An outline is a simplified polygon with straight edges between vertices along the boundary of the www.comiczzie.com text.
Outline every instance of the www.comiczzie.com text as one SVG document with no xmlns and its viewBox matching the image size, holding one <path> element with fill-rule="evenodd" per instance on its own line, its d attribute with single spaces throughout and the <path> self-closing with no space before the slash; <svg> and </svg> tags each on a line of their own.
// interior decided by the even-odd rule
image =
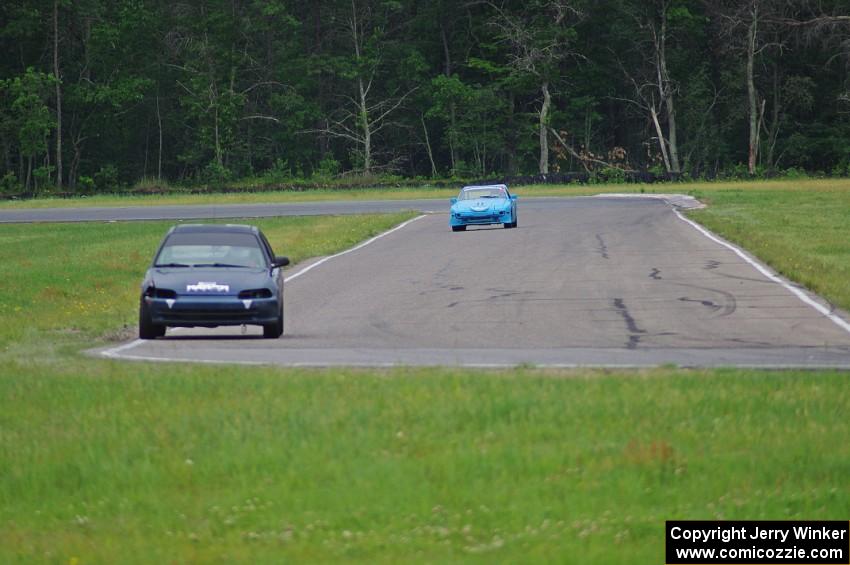
<svg viewBox="0 0 850 565">
<path fill-rule="evenodd" d="M 666 564 L 687 563 L 747 563 L 850 564 L 850 523 L 842 521 L 726 521 L 721 522 L 701 521 L 668 521 L 666 529 Z"/>
</svg>

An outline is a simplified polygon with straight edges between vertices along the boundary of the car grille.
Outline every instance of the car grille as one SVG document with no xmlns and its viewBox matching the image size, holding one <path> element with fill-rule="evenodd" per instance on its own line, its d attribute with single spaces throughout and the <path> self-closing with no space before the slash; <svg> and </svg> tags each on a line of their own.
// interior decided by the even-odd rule
<svg viewBox="0 0 850 565">
<path fill-rule="evenodd" d="M 500 216 L 496 214 L 478 215 L 480 214 L 461 214 L 459 219 L 465 222 L 472 223 L 478 222 L 482 223 L 499 222 L 500 220 Z"/>
<path fill-rule="evenodd" d="M 163 319 L 174 321 L 193 321 L 216 320 L 226 319 L 231 320 L 248 320 L 252 318 L 254 313 L 249 310 L 239 311 L 228 311 L 224 310 L 216 312 L 206 311 L 175 310 L 163 314 Z"/>
</svg>

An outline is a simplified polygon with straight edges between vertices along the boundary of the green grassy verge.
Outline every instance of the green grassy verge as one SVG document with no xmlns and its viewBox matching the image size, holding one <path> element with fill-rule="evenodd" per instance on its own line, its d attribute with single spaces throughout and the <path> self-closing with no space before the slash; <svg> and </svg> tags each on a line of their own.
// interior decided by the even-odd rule
<svg viewBox="0 0 850 565">
<path fill-rule="evenodd" d="M 78 352 L 98 339 L 117 339 L 136 324 L 137 283 L 168 223 L 0 225 L 0 446 L 0 562 L 112 563 L 207 562 L 523 562 L 662 563 L 664 519 L 846 519 L 850 505 L 849 386 L 841 372 L 684 371 L 670 368 L 647 371 L 543 371 L 526 368 L 496 372 L 445 369 L 347 370 L 308 371 L 291 369 L 130 363 L 84 358 Z M 840 277 L 848 263 L 841 234 L 849 216 L 844 188 L 807 190 L 762 184 L 698 194 L 713 205 L 694 217 L 761 254 L 775 252 L 772 262 L 782 271 L 812 252 L 825 262 L 810 275 L 829 297 L 841 304 Z M 258 219 L 277 251 L 298 260 L 345 248 L 410 216 Z"/>
<path fill-rule="evenodd" d="M 320 371 L 181 366 L 168 367 L 112 362 L 71 361 L 48 369 L 26 363 L 8 366 L 0 385 L 0 560 L 100 563 L 225 562 L 493 562 L 662 563 L 664 519 L 846 519 L 850 501 L 850 445 L 839 439 L 850 436 L 850 389 L 842 373 L 685 372 L 676 371 L 544 373 L 525 369 L 492 374 L 450 370 Z"/>
<path fill-rule="evenodd" d="M 74 199 L 50 198 L 10 201 L 0 201 L 0 208 L 14 209 L 29 208 L 63 207 L 168 205 L 306 202 L 341 200 L 375 200 L 449 198 L 456 195 L 460 185 L 455 188 L 389 188 L 321 189 L 305 191 L 279 191 L 219 194 L 175 194 L 136 196 L 106 194 Z M 850 191 L 850 179 L 784 180 L 641 184 L 547 185 L 518 186 L 514 189 L 520 196 L 575 196 L 614 192 L 635 193 L 674 193 L 697 194 L 744 190 L 791 191 Z"/>
<path fill-rule="evenodd" d="M 157 246 L 172 222 L 131 222 L 127 223 L 105 223 L 0 225 L 0 279 L 3 283 L 0 299 L 0 346 L 23 345 L 40 336 L 81 332 L 90 338 L 125 326 L 136 327 L 139 284 Z M 296 217 L 264 219 L 250 221 L 263 229 L 276 252 L 289 256 L 293 264 L 310 257 L 326 255 L 349 247 L 410 217 L 411 213 L 382 215 L 326 217 Z"/>
</svg>

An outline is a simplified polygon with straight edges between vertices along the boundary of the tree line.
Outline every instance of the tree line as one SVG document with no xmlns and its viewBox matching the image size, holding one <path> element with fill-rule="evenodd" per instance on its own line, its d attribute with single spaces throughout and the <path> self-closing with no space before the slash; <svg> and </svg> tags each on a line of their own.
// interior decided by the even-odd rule
<svg viewBox="0 0 850 565">
<path fill-rule="evenodd" d="M 282 179 L 388 174 L 416 177 L 474 177 L 572 171 L 617 174 L 639 171 L 704 176 L 786 170 L 847 174 L 850 159 L 850 0 L 189 0 L 7 0 L 0 7 L 0 141 L 2 190 L 32 192 L 48 187 L 69 191 L 106 190 L 141 179 L 215 183 L 249 177 Z"/>
</svg>

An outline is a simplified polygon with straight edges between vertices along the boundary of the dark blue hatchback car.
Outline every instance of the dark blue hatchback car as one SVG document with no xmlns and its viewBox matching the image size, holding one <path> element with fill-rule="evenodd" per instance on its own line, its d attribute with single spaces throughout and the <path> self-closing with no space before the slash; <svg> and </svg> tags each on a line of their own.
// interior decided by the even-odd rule
<svg viewBox="0 0 850 565">
<path fill-rule="evenodd" d="M 148 339 L 164 336 L 166 327 L 211 327 L 249 324 L 262 326 L 265 338 L 279 338 L 284 332 L 284 279 L 281 268 L 289 263 L 288 258 L 275 256 L 268 241 L 259 229 L 253 226 L 205 224 L 201 225 L 179 225 L 171 228 L 160 245 L 141 286 L 139 318 L 139 338 Z"/>
</svg>

